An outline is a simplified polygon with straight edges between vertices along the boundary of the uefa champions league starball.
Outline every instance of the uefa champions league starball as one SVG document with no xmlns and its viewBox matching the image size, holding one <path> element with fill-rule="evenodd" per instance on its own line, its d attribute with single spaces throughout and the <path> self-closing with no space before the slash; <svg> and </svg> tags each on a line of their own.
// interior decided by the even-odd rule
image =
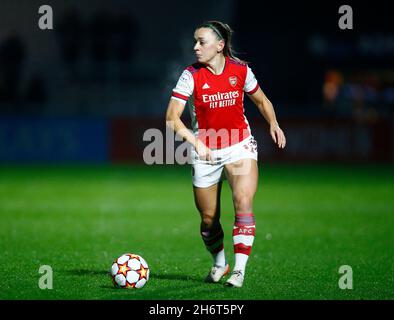
<svg viewBox="0 0 394 320">
<path fill-rule="evenodd" d="M 139 255 L 130 253 L 126 253 L 117 258 L 113 263 L 110 270 L 111 276 L 115 286 L 121 288 L 125 288 L 129 289 L 134 288 L 142 288 L 146 284 L 149 279 L 149 273 L 150 271 L 148 265 L 144 259 Z"/>
</svg>

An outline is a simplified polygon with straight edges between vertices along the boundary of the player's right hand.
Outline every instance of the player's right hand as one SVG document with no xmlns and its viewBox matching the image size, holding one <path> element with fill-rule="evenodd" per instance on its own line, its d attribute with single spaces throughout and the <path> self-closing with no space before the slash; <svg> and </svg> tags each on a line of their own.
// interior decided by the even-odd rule
<svg viewBox="0 0 394 320">
<path fill-rule="evenodd" d="M 201 160 L 211 162 L 215 161 L 214 160 L 214 158 L 212 154 L 212 150 L 205 145 L 204 143 L 197 139 L 197 142 L 195 148 L 198 155 L 200 159 Z"/>
</svg>

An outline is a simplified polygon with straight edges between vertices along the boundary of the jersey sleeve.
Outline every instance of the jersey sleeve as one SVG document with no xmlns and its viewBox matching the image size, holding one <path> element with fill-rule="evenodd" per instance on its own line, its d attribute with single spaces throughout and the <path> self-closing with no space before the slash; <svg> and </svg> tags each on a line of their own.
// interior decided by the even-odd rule
<svg viewBox="0 0 394 320">
<path fill-rule="evenodd" d="M 175 88 L 173 89 L 171 98 L 174 99 L 178 100 L 184 103 L 185 104 L 190 96 L 193 94 L 194 86 L 194 80 L 192 75 L 190 71 L 186 70 L 184 70 L 179 79 L 177 83 Z"/>
<path fill-rule="evenodd" d="M 256 92 L 259 88 L 259 85 L 256 78 L 251 69 L 248 65 L 247 67 L 247 71 L 246 78 L 243 90 L 248 94 L 252 94 Z"/>
</svg>

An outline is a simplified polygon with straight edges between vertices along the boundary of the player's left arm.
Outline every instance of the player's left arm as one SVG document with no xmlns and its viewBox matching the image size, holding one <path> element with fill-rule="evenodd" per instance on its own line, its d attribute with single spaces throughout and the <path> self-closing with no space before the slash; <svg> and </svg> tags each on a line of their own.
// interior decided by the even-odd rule
<svg viewBox="0 0 394 320">
<path fill-rule="evenodd" d="M 270 133 L 273 140 L 278 146 L 280 148 L 284 148 L 286 144 L 286 139 L 284 133 L 280 127 L 277 121 L 273 105 L 263 92 L 260 87 L 253 93 L 248 95 L 249 97 L 257 107 L 270 126 Z"/>
</svg>

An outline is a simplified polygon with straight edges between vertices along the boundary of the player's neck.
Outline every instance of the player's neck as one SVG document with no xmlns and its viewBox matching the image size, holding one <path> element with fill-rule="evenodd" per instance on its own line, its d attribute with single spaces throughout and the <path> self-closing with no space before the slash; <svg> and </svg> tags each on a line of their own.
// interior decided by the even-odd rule
<svg viewBox="0 0 394 320">
<path fill-rule="evenodd" d="M 221 74 L 224 70 L 226 59 L 222 54 L 215 56 L 212 60 L 207 63 L 207 67 L 213 74 L 217 75 Z"/>
</svg>

